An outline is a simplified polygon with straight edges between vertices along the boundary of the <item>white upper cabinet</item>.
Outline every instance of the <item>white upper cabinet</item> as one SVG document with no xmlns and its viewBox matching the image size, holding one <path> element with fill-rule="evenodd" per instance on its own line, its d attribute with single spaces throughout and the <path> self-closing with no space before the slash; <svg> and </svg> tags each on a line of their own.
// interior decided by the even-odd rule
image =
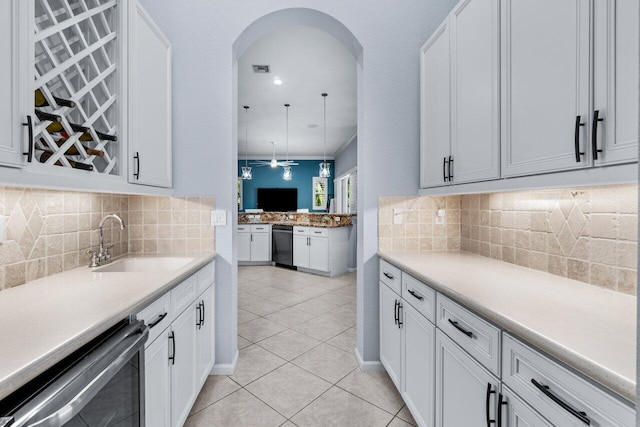
<svg viewBox="0 0 640 427">
<path fill-rule="evenodd" d="M 581 0 L 502 0 L 502 120 L 503 176 L 511 176 L 533 174 L 586 167 L 590 164 L 590 151 L 587 138 L 590 112 L 589 107 L 589 46 L 590 28 L 589 2 Z"/>
<path fill-rule="evenodd" d="M 0 165 L 7 166 L 24 166 L 26 158 L 23 154 L 27 146 L 28 128 L 21 123 L 27 123 L 30 88 L 29 80 L 26 76 L 30 75 L 29 60 L 32 51 L 29 40 L 29 31 L 31 19 L 33 12 L 30 8 L 31 2 L 20 0 L 3 0 L 0 5 L 0 52 L 3 59 L 0 63 L 0 91 L 3 95 L 0 99 L 0 126 L 4 131 L 4 137 L 0 139 Z"/>
<path fill-rule="evenodd" d="M 591 130 L 592 156 L 596 165 L 600 165 L 636 161 L 638 154 L 638 76 L 639 29 L 638 20 L 640 6 L 638 0 L 595 0 L 594 55 L 594 102 L 591 120 Z"/>
<path fill-rule="evenodd" d="M 446 165 L 451 154 L 450 149 L 450 94 L 449 29 L 448 21 L 445 21 L 434 33 L 421 49 L 421 184 L 422 188 L 448 185 L 448 172 Z"/>
<path fill-rule="evenodd" d="M 129 63 L 129 182 L 139 184 L 170 188 L 172 184 L 172 99 L 171 92 L 172 80 L 171 65 L 172 53 L 171 44 L 141 6 L 134 0 L 129 18 L 129 49 L 128 53 Z"/>
<path fill-rule="evenodd" d="M 453 184 L 499 178 L 500 102 L 499 96 L 500 58 L 500 25 L 499 0 L 465 0 L 458 4 L 449 17 L 451 51 L 451 150 L 453 163 L 448 166 L 451 171 Z"/>
</svg>

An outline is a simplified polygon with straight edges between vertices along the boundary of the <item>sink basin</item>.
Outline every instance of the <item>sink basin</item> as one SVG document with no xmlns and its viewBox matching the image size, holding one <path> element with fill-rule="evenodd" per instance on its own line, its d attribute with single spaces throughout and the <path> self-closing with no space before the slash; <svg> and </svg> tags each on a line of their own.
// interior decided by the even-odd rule
<svg viewBox="0 0 640 427">
<path fill-rule="evenodd" d="M 187 257 L 162 257 L 158 258 L 129 258 L 117 261 L 94 269 L 97 272 L 154 272 L 171 271 L 176 270 L 184 266 L 193 260 L 193 258 Z"/>
</svg>

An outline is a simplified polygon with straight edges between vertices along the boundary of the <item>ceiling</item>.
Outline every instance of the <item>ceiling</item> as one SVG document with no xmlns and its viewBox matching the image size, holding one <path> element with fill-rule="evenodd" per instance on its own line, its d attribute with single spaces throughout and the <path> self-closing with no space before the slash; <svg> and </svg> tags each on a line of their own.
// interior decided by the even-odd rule
<svg viewBox="0 0 640 427">
<path fill-rule="evenodd" d="M 289 157 L 294 158 L 323 158 L 323 92 L 327 92 L 327 156 L 331 157 L 356 134 L 357 124 L 356 97 L 356 62 L 352 55 L 339 41 L 323 31 L 304 26 L 291 26 L 269 33 L 253 43 L 239 59 L 238 66 L 238 141 L 239 159 L 245 159 L 245 112 L 243 106 L 248 104 L 248 153 L 251 158 L 272 158 L 272 141 L 276 141 L 276 156 L 280 159 L 285 157 L 286 147 L 286 112 L 285 103 L 289 103 Z M 253 65 L 270 65 L 270 74 L 258 74 L 253 72 Z M 277 76 L 282 80 L 281 86 L 272 83 Z"/>
</svg>

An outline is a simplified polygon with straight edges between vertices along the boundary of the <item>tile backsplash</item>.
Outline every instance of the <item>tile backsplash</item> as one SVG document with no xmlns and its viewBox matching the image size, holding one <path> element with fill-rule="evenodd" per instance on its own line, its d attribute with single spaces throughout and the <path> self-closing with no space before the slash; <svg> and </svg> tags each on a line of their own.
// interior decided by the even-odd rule
<svg viewBox="0 0 640 427">
<path fill-rule="evenodd" d="M 213 206 L 213 199 L 206 197 L 149 197 L 145 196 L 34 189 L 30 188 L 0 187 L 0 215 L 6 219 L 6 240 L 0 244 L 0 290 L 53 274 L 88 264 L 89 257 L 87 250 L 98 246 L 98 224 L 106 214 L 115 213 L 122 217 L 128 226 L 122 231 L 114 221 L 108 221 L 104 226 L 104 243 L 112 246 L 110 250 L 113 256 L 134 252 L 165 252 L 178 253 L 212 251 L 214 247 L 214 228 L 210 225 L 210 211 Z"/>
<path fill-rule="evenodd" d="M 626 293 L 636 294 L 637 282 L 637 219 L 638 185 L 619 186 L 538 190 L 439 197 L 381 197 L 379 201 L 379 246 L 380 250 L 447 251 L 462 250 Z M 445 224 L 436 224 L 437 209 L 445 210 Z M 401 209 L 402 224 L 393 224 L 394 209 Z"/>
</svg>

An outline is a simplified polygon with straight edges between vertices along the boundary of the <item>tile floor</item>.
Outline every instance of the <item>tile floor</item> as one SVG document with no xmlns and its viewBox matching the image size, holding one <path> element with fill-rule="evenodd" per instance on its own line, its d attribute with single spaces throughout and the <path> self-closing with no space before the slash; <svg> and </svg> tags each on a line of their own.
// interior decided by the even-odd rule
<svg viewBox="0 0 640 427">
<path fill-rule="evenodd" d="M 386 426 L 399 427 L 416 425 L 389 377 L 385 372 L 361 372 L 353 355 L 356 344 L 356 292 L 355 273 L 332 278 L 327 278 L 279 268 L 261 267 L 239 267 L 238 322 L 238 344 L 240 351 L 238 367 L 235 374 L 230 376 L 211 376 L 205 384 L 186 423 L 187 427 L 208 426 L 240 427 L 279 426 Z"/>
</svg>

